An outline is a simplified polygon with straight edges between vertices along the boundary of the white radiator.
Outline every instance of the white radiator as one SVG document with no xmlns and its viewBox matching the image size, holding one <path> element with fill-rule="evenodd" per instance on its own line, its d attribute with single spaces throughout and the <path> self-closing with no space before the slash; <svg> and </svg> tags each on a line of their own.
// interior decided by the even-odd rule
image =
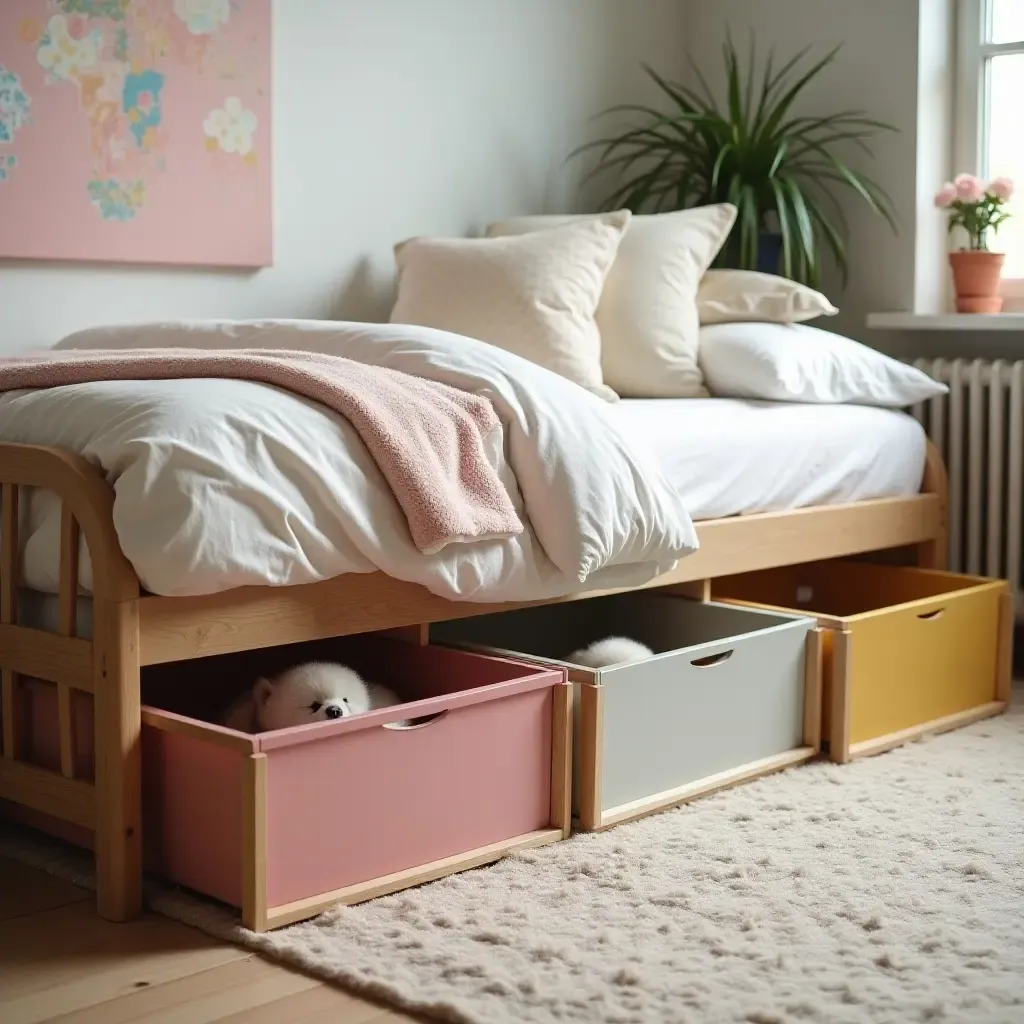
<svg viewBox="0 0 1024 1024">
<path fill-rule="evenodd" d="M 951 393 L 914 406 L 912 410 L 945 460 L 949 475 L 949 568 L 954 571 L 1009 579 L 1014 594 L 1018 621 L 1024 618 L 1024 597 L 1021 586 L 1024 539 L 1024 361 L 919 359 L 913 365 L 949 386 Z"/>
</svg>

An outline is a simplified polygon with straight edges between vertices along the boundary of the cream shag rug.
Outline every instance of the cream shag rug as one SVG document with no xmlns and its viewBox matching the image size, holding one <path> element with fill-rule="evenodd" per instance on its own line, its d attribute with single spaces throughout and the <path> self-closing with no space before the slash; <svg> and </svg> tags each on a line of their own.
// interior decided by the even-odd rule
<svg viewBox="0 0 1024 1024">
<path fill-rule="evenodd" d="M 1016 712 L 846 767 L 821 764 L 797 768 L 641 822 L 510 858 L 497 865 L 353 908 L 342 908 L 284 931 L 258 937 L 239 929 L 222 911 L 155 887 L 149 896 L 155 909 L 359 991 L 442 1020 L 478 1024 L 581 1022 L 589 1024 L 778 1024 L 909 1024 L 913 1022 L 1024 1023 L 1024 712 Z M 0 833 L 0 851 L 85 881 L 82 857 L 18 833 Z"/>
</svg>

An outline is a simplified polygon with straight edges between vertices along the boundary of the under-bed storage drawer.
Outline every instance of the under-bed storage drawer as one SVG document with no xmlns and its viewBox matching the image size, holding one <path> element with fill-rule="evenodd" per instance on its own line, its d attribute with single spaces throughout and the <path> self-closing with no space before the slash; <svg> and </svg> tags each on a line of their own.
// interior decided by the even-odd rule
<svg viewBox="0 0 1024 1024">
<path fill-rule="evenodd" d="M 839 762 L 889 749 L 918 735 L 954 728 L 1002 710 L 1009 698 L 1012 651 L 1012 602 L 1006 582 L 939 571 L 848 561 L 793 566 L 714 580 L 712 586 L 714 597 L 750 606 L 800 612 L 815 616 L 825 632 L 823 734 L 831 758 Z"/>
<path fill-rule="evenodd" d="M 432 625 L 432 639 L 555 666 L 566 665 L 575 685 L 574 808 L 581 829 L 605 828 L 734 783 L 810 759 L 817 753 L 820 707 L 820 651 L 813 619 L 745 610 L 658 593 L 617 595 Z M 630 637 L 653 649 L 654 658 L 594 671 L 565 661 L 571 652 L 612 635 Z"/>
<path fill-rule="evenodd" d="M 240 733 L 148 704 L 143 711 L 145 861 L 150 872 L 242 909 L 244 922 L 255 929 L 272 928 L 311 916 L 334 902 L 354 903 L 493 860 L 510 850 L 565 838 L 570 829 L 571 689 L 563 671 L 397 640 L 359 638 L 304 646 L 287 661 L 334 657 L 370 679 L 390 686 L 412 703 L 357 716 L 258 735 Z M 25 708 L 32 722 L 27 753 L 35 762 L 60 769 L 56 697 L 48 683 L 27 684 Z M 215 677 L 218 659 L 161 667 L 160 678 L 143 692 L 170 695 L 169 706 Z M 91 704 L 84 699 L 77 708 L 79 773 L 91 772 Z"/>
</svg>

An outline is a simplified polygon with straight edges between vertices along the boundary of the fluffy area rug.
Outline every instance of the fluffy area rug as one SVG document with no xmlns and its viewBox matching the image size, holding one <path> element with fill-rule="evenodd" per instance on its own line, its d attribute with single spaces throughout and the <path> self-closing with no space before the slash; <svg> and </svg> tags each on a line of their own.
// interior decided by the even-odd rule
<svg viewBox="0 0 1024 1024">
<path fill-rule="evenodd" d="M 582 1022 L 589 1024 L 909 1024 L 915 1022 L 1018 1024 L 1024 1020 L 1024 710 L 845 767 L 822 764 L 801 767 L 601 835 L 584 836 L 356 908 L 342 908 L 286 930 L 258 937 L 241 929 L 221 910 L 157 886 L 148 895 L 154 909 L 368 995 L 443 1021 L 479 1024 Z M 80 855 L 20 832 L 0 832 L 0 852 L 87 884 L 88 864 Z"/>
</svg>

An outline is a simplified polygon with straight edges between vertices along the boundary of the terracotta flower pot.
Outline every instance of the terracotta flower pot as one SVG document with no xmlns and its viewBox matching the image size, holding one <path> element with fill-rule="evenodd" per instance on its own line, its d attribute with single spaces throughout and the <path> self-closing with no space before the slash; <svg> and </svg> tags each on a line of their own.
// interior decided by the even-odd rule
<svg viewBox="0 0 1024 1024">
<path fill-rule="evenodd" d="M 1004 254 L 978 250 L 963 250 L 948 254 L 953 274 L 957 299 L 957 311 L 963 313 L 988 314 L 999 313 L 1004 305 L 1000 293 L 1000 281 L 1005 258 Z"/>
</svg>

